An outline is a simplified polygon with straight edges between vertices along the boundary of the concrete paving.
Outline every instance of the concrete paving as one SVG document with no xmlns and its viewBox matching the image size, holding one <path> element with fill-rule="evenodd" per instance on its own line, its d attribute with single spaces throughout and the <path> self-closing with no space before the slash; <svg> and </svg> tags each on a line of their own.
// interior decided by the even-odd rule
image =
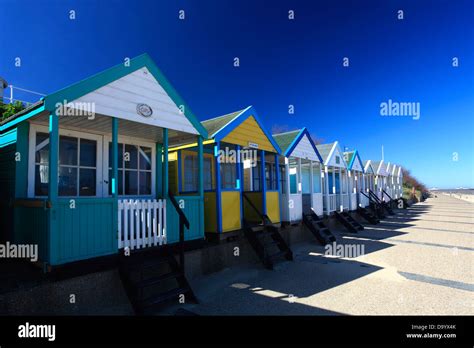
<svg viewBox="0 0 474 348">
<path fill-rule="evenodd" d="M 294 262 L 282 262 L 272 272 L 260 266 L 234 267 L 193 281 L 192 285 L 200 301 L 198 305 L 186 306 L 189 310 L 201 315 L 337 315 L 341 314 L 356 315 L 474 315 L 474 204 L 446 196 L 439 195 L 406 209 L 397 211 L 397 215 L 388 218 L 375 226 L 367 225 L 364 231 L 354 235 L 336 230 L 338 244 L 363 247 L 365 254 L 355 257 L 329 257 L 325 255 L 325 249 L 315 241 L 292 246 L 295 257 Z"/>
</svg>

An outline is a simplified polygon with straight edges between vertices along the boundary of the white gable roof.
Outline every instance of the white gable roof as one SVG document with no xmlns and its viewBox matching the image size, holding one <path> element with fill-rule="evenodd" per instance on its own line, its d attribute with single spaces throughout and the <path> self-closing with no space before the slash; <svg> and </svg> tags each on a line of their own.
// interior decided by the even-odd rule
<svg viewBox="0 0 474 348">
<path fill-rule="evenodd" d="M 289 155 L 295 157 L 319 162 L 319 159 L 307 135 L 305 133 L 304 135 L 300 140 L 293 150 Z"/>
<path fill-rule="evenodd" d="M 356 158 L 355 158 L 352 166 L 352 170 L 353 170 L 361 172 L 363 171 L 363 168 L 361 163 L 357 155 Z"/>
<path fill-rule="evenodd" d="M 137 122 L 194 134 L 198 134 L 198 132 L 188 119 L 182 112 L 155 78 L 145 66 L 139 69 L 85 95 L 73 101 L 73 103 L 92 103 L 95 107 L 95 112 L 97 113 Z M 147 117 L 140 115 L 137 111 L 138 104 L 145 104 L 151 108 L 152 114 Z"/>
<path fill-rule="evenodd" d="M 347 168 L 347 165 L 344 159 L 344 155 L 340 147 L 338 142 L 336 141 L 333 146 L 325 162 L 326 165 L 331 166 L 342 168 Z"/>
<path fill-rule="evenodd" d="M 388 176 L 388 174 L 386 170 L 386 165 L 382 159 L 379 163 L 378 168 L 376 170 L 376 174 L 382 176 Z"/>
</svg>

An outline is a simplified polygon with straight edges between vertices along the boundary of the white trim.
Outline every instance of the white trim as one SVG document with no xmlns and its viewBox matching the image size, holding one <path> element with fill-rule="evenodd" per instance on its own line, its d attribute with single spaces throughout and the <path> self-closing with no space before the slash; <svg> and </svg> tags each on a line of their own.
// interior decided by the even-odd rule
<svg viewBox="0 0 474 348">
<path fill-rule="evenodd" d="M 324 163 L 325 165 L 334 167 L 339 168 L 343 168 L 347 169 L 347 163 L 344 158 L 344 155 L 339 145 L 338 141 L 335 141 L 333 146 L 327 157 L 326 161 Z M 335 163 L 330 165 L 329 163 L 331 162 L 333 156 L 336 149 L 338 150 L 339 154 L 339 156 L 342 162 L 342 166 L 339 166 L 339 165 Z"/>
<path fill-rule="evenodd" d="M 60 136 L 69 136 L 77 138 L 92 140 L 97 141 L 96 154 L 96 196 L 60 196 L 60 198 L 93 198 L 102 197 L 103 187 L 102 156 L 103 158 L 103 141 L 102 137 L 94 134 L 83 133 L 66 129 L 60 128 L 59 133 Z M 35 163 L 36 141 L 36 133 L 45 133 L 49 134 L 49 128 L 46 126 L 34 124 L 30 123 L 29 140 L 28 174 L 28 198 L 43 197 L 45 196 L 35 196 Z M 59 163 L 59 156 L 58 158 L 58 165 Z"/>
</svg>

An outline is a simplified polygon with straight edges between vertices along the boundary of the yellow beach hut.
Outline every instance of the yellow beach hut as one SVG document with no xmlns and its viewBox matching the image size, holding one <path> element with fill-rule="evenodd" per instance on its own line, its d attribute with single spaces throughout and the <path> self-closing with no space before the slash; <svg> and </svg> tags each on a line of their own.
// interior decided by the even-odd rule
<svg viewBox="0 0 474 348">
<path fill-rule="evenodd" d="M 280 149 L 257 115 L 256 109 L 250 106 L 245 109 L 203 121 L 202 124 L 210 136 L 203 142 L 204 150 L 204 209 L 205 231 L 207 239 L 216 241 L 227 238 L 243 229 L 244 221 L 260 223 L 264 214 L 275 224 L 280 222 L 280 205 L 279 201 L 280 183 L 280 176 L 278 156 Z M 174 189 L 181 195 L 194 190 L 195 184 L 188 181 L 188 177 L 195 169 L 196 144 L 170 149 L 170 178 L 174 183 Z"/>
</svg>

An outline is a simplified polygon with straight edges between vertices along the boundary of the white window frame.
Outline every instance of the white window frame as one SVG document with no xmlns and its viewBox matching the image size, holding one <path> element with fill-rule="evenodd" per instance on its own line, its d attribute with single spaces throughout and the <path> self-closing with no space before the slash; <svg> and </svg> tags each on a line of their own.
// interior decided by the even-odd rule
<svg viewBox="0 0 474 348">
<path fill-rule="evenodd" d="M 123 198 L 144 197 L 148 197 L 152 198 L 156 196 L 155 186 L 156 180 L 156 144 L 152 142 L 148 142 L 137 138 L 125 136 L 118 136 L 118 142 L 127 145 L 147 147 L 151 148 L 151 194 L 147 195 L 140 194 L 134 195 L 119 195 L 119 197 Z M 102 193 L 104 197 L 111 197 L 108 192 L 108 184 L 105 184 L 105 181 L 110 182 L 109 173 L 109 160 L 108 156 L 109 150 L 109 142 L 112 142 L 112 137 L 105 134 L 104 139 L 103 174 L 104 180 L 103 191 Z"/>
<path fill-rule="evenodd" d="M 103 148 L 103 137 L 99 135 L 91 134 L 65 129 L 59 128 L 59 136 L 67 136 L 97 141 L 96 154 L 96 195 L 90 196 L 57 196 L 62 199 L 73 198 L 77 199 L 78 198 L 84 199 L 102 197 L 104 183 L 103 176 L 102 162 Z M 36 135 L 38 133 L 45 133 L 49 134 L 49 128 L 46 126 L 30 123 L 29 140 L 28 172 L 28 198 L 42 198 L 47 196 L 35 196 L 35 169 Z M 59 158 L 58 160 L 58 171 L 59 169 Z M 52 165 L 49 162 L 48 166 Z M 78 168 L 80 167 L 78 163 Z"/>
</svg>

